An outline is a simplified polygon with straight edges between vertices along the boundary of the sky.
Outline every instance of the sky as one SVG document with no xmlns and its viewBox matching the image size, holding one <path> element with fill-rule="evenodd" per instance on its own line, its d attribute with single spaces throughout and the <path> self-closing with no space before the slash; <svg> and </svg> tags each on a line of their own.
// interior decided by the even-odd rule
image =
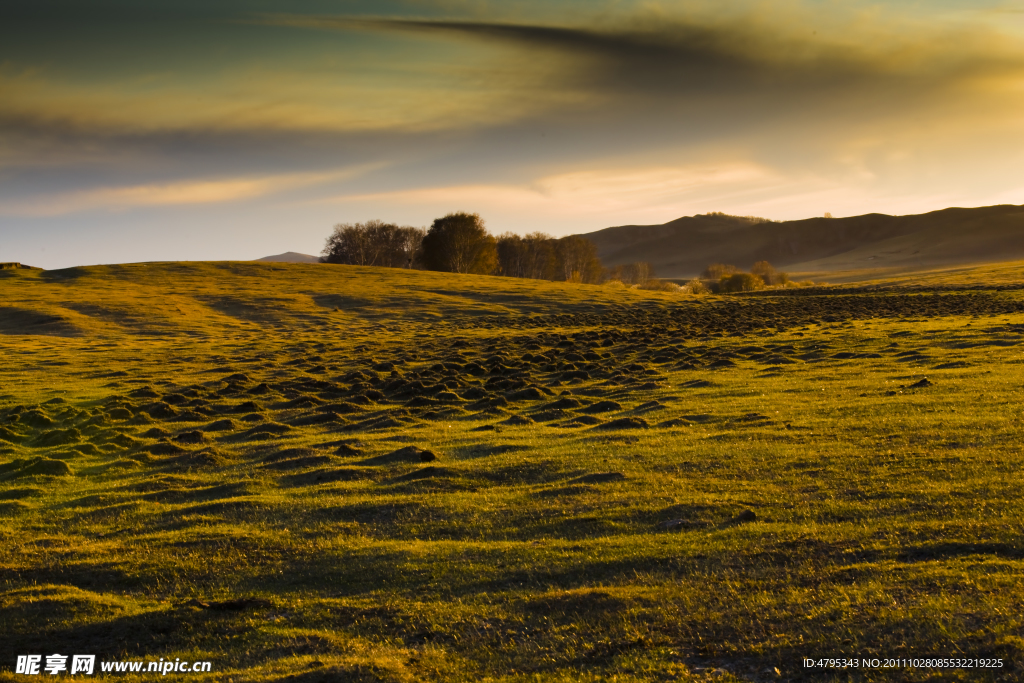
<svg viewBox="0 0 1024 683">
<path fill-rule="evenodd" d="M 655 224 L 710 211 L 784 219 L 871 213 L 910 214 L 957 206 L 1024 203 L 1024 0 L 737 0 L 297 0 L 221 1 L 36 0 L 0 8 L 0 259 L 49 268 L 136 261 L 252 259 L 289 250 L 318 255 L 334 225 L 375 219 L 423 227 L 453 210 L 480 213 L 491 232 L 578 234 L 618 225 Z"/>
</svg>

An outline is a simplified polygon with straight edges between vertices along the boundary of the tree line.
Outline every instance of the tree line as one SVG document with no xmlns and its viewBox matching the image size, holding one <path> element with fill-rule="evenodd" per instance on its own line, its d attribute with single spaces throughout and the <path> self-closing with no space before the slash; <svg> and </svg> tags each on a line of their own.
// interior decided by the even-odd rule
<svg viewBox="0 0 1024 683">
<path fill-rule="evenodd" d="M 538 232 L 524 236 L 508 233 L 495 237 L 487 231 L 483 219 L 477 214 L 455 212 L 434 220 L 429 229 L 401 226 L 376 220 L 352 224 L 338 224 L 328 239 L 319 261 L 324 263 L 411 268 L 470 274 L 493 274 L 515 277 L 599 284 L 605 278 L 605 273 L 592 242 L 580 236 L 557 238 Z"/>
<path fill-rule="evenodd" d="M 478 214 L 456 212 L 437 219 L 426 229 L 399 225 L 376 220 L 352 224 L 338 224 L 328 238 L 320 259 L 324 263 L 421 269 L 468 274 L 502 275 L 512 277 L 595 284 L 607 281 L 615 281 L 645 289 L 694 293 L 751 291 L 765 288 L 795 286 L 786 273 L 777 270 L 767 261 L 756 262 L 749 272 L 742 272 L 735 266 L 718 263 L 710 265 L 701 275 L 680 286 L 659 280 L 651 263 L 638 262 L 605 269 L 598 258 L 594 244 L 587 239 L 576 235 L 558 238 L 539 232 L 522 236 L 507 232 L 496 237 L 487 232 L 484 222 Z"/>
</svg>

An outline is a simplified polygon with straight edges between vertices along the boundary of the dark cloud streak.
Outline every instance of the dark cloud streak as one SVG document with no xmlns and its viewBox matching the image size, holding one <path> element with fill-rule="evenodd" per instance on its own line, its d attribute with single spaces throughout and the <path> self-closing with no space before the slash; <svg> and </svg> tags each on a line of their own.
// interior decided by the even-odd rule
<svg viewBox="0 0 1024 683">
<path fill-rule="evenodd" d="M 908 100 L 929 91 L 934 92 L 982 77 L 1024 73 L 1024 52 L 969 28 L 952 35 L 868 37 L 839 40 L 800 35 L 794 30 L 752 19 L 714 25 L 667 20 L 658 25 L 637 21 L 616 29 L 463 21 L 313 17 L 290 17 L 279 21 L 298 26 L 355 30 L 404 31 L 438 35 L 447 34 L 483 42 L 499 41 L 529 50 L 546 50 L 580 62 L 567 65 L 566 84 L 607 94 L 668 99 L 699 96 L 725 96 L 783 98 L 817 93 L 830 98 L 848 92 L 860 97 L 874 93 Z"/>
</svg>

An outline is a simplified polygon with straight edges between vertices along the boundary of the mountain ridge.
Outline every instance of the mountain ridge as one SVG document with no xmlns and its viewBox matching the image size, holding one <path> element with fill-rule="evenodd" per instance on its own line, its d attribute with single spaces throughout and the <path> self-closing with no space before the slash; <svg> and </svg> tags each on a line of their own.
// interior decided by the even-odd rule
<svg viewBox="0 0 1024 683">
<path fill-rule="evenodd" d="M 288 251 L 280 254 L 263 257 L 254 260 L 260 262 L 275 262 L 298 263 L 319 263 L 319 257 L 301 253 Z"/>
<path fill-rule="evenodd" d="M 696 276 L 710 263 L 729 263 L 745 269 L 761 259 L 791 271 L 823 273 L 856 270 L 895 268 L 905 270 L 1024 259 L 1024 206 L 1008 204 L 974 208 L 953 207 L 922 214 L 899 216 L 876 213 L 840 218 L 811 218 L 789 221 L 767 221 L 715 213 L 684 217 L 659 225 L 629 225 L 612 227 L 582 235 L 593 242 L 605 266 L 612 267 L 642 260 L 651 263 L 659 277 L 684 278 Z"/>
</svg>

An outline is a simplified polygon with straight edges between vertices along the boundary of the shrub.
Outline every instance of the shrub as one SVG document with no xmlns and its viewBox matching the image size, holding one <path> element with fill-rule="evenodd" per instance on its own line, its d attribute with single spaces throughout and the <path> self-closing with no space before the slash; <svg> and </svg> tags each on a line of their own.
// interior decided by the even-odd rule
<svg viewBox="0 0 1024 683">
<path fill-rule="evenodd" d="M 753 266 L 750 272 L 763 280 L 766 285 L 773 286 L 784 285 L 789 281 L 788 274 L 778 271 L 767 261 L 758 261 Z"/>
<path fill-rule="evenodd" d="M 657 279 L 658 278 L 648 278 L 643 284 L 637 285 L 638 289 L 653 291 L 673 292 L 681 290 L 679 286 L 673 283 Z"/>
<path fill-rule="evenodd" d="M 724 293 L 729 292 L 743 292 L 759 290 L 764 288 L 765 284 L 761 277 L 748 273 L 735 273 L 721 279 L 719 285 L 719 291 Z"/>
<path fill-rule="evenodd" d="M 683 285 L 682 285 L 681 290 L 686 293 L 697 294 L 707 294 L 711 291 L 707 285 L 700 278 L 693 278 Z"/>
</svg>

